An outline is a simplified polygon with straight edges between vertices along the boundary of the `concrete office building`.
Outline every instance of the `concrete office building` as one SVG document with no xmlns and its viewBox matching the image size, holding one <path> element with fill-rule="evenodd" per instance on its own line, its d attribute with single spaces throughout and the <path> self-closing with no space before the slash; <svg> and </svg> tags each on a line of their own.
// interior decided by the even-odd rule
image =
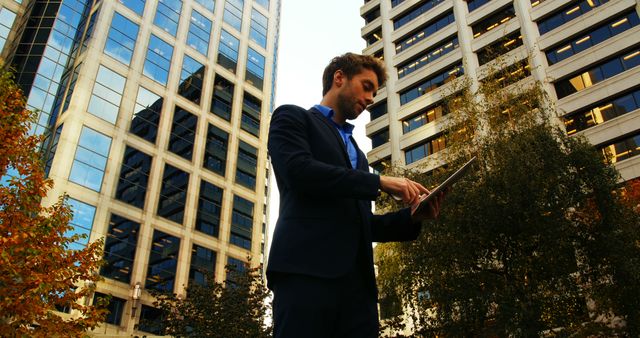
<svg viewBox="0 0 640 338">
<path fill-rule="evenodd" d="M 364 52 L 384 59 L 390 74 L 386 87 L 381 89 L 371 108 L 371 121 L 367 126 L 367 135 L 372 139 L 373 147 L 368 156 L 374 168 L 381 169 L 382 163 L 392 161 L 412 168 L 422 163 L 430 170 L 442 164 L 438 152 L 445 148 L 441 120 L 446 113 L 442 108 L 442 98 L 455 86 L 450 76 L 467 77 L 476 88 L 487 67 L 491 67 L 494 56 L 488 50 L 498 51 L 510 65 L 522 69 L 523 77 L 515 86 L 536 80 L 541 82 L 562 115 L 556 122 L 564 125 L 568 134 L 583 134 L 615 164 L 625 181 L 640 176 L 640 141 L 640 21 L 640 0 L 365 0 L 360 12 L 366 23 L 362 30 L 362 36 L 368 42 Z"/>
<path fill-rule="evenodd" d="M 107 320 L 94 334 L 121 335 L 157 333 L 157 326 L 140 324 L 145 319 L 152 323 L 159 315 L 147 290 L 163 290 L 183 294 L 185 285 L 205 282 L 205 273 L 214 271 L 216 280 L 225 280 L 225 264 L 241 264 L 251 255 L 253 266 L 262 262 L 265 234 L 268 165 L 266 143 L 268 114 L 273 106 L 280 7 L 280 0 L 118 0 L 86 1 L 0 0 L 0 58 L 15 68 L 17 81 L 28 97 L 28 108 L 41 111 L 32 132 L 46 135 L 46 170 L 55 183 L 51 198 L 67 193 L 74 212 L 73 224 L 76 232 L 89 234 L 90 241 L 105 237 L 105 265 L 100 272 L 106 279 L 97 286 L 97 294 L 113 295 Z"/>
</svg>

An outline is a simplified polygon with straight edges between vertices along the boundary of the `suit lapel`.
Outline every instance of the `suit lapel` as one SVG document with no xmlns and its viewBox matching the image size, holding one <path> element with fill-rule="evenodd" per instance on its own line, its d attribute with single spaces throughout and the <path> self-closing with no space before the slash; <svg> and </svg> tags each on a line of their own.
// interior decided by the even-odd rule
<svg viewBox="0 0 640 338">
<path fill-rule="evenodd" d="M 343 157 L 347 164 L 349 168 L 352 168 L 350 159 L 349 158 L 345 143 L 342 137 L 335 126 L 320 112 L 313 108 L 309 109 L 309 111 L 313 116 L 321 121 L 330 131 L 334 135 L 335 141 L 337 141 L 341 150 Z"/>
</svg>

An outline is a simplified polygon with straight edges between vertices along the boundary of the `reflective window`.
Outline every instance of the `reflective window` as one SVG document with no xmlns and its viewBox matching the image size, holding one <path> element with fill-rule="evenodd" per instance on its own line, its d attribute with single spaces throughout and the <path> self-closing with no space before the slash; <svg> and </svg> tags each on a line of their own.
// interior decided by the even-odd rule
<svg viewBox="0 0 640 338">
<path fill-rule="evenodd" d="M 371 121 L 372 121 L 378 118 L 387 114 L 387 110 L 386 101 L 381 101 L 383 102 L 377 103 L 374 107 L 373 105 L 368 107 L 367 109 L 370 113 L 370 117 Z"/>
<path fill-rule="evenodd" d="M 432 76 L 408 89 L 400 93 L 400 98 L 401 106 L 418 98 L 423 95 L 432 91 L 460 76 L 465 74 L 461 63 Z"/>
<path fill-rule="evenodd" d="M 390 129 L 386 128 L 382 130 L 378 132 L 377 132 L 370 137 L 372 142 L 372 147 L 375 148 L 380 146 L 389 142 L 390 138 L 389 137 L 389 130 Z"/>
<path fill-rule="evenodd" d="M 214 90 L 212 98 L 211 111 L 214 114 L 224 119 L 225 120 L 230 121 L 232 109 L 233 95 L 234 89 L 234 85 L 225 79 L 220 76 L 217 76 L 214 83 Z"/>
<path fill-rule="evenodd" d="M 140 318 L 138 325 L 138 330 L 150 333 L 157 335 L 162 335 L 164 334 L 162 321 L 163 315 L 162 311 L 153 307 L 145 305 L 141 305 Z"/>
<path fill-rule="evenodd" d="M 393 23 L 396 30 L 415 19 L 419 16 L 427 12 L 445 0 L 429 0 L 424 2 L 419 6 L 398 18 L 399 19 L 395 19 Z"/>
<path fill-rule="evenodd" d="M 62 129 L 63 127 L 63 123 L 56 128 L 56 131 L 53 136 L 53 139 L 50 140 L 51 144 L 48 147 L 48 151 L 45 160 L 45 171 L 46 177 L 49 177 L 49 173 L 52 166 L 53 160 L 54 159 Z"/>
<path fill-rule="evenodd" d="M 239 144 L 236 174 L 236 183 L 244 186 L 250 189 L 255 189 L 256 181 L 257 159 L 257 149 L 254 147 L 240 140 Z"/>
<path fill-rule="evenodd" d="M 145 284 L 145 288 L 161 291 L 169 292 L 173 292 L 178 258 L 179 254 L 180 242 L 179 238 L 165 233 L 156 229 L 153 233 L 153 237 L 148 264 L 147 275 Z"/>
<path fill-rule="evenodd" d="M 587 108 L 563 117 L 566 128 L 567 134 L 571 135 L 575 133 L 592 127 L 628 113 L 635 110 L 640 109 L 640 89 L 636 89 L 632 92 L 627 94 L 615 96 L 595 105 L 588 106 Z"/>
<path fill-rule="evenodd" d="M 216 186 L 206 181 L 202 180 L 201 182 L 197 216 L 196 217 L 196 230 L 215 237 L 218 237 L 223 193 L 223 189 Z"/>
<path fill-rule="evenodd" d="M 104 255 L 105 264 L 101 268 L 100 274 L 105 277 L 129 284 L 131 280 L 131 277 L 138 240 L 138 236 L 140 224 L 120 216 L 112 214 L 110 219 L 108 232 L 105 240 Z"/>
<path fill-rule="evenodd" d="M 391 0 L 392 7 L 395 7 L 404 2 L 406 0 Z M 366 3 L 370 0 L 366 0 L 365 3 Z"/>
<path fill-rule="evenodd" d="M 482 83 L 492 82 L 495 83 L 500 84 L 501 87 L 504 88 L 525 78 L 531 75 L 530 66 L 527 60 L 525 59 L 504 68 L 492 74 L 481 80 Z"/>
<path fill-rule="evenodd" d="M 546 52 L 547 59 L 550 65 L 557 63 L 592 46 L 604 41 L 609 38 L 638 25 L 640 20 L 636 11 L 617 17 L 587 32 L 571 38 L 571 40 L 563 42 L 547 51 Z"/>
<path fill-rule="evenodd" d="M 115 11 L 111 24 L 104 49 L 104 53 L 126 65 L 130 65 L 139 29 L 138 25 L 116 12 Z"/>
<path fill-rule="evenodd" d="M 183 221 L 186 198 L 189 178 L 189 174 L 166 163 L 165 165 L 157 212 L 158 215 L 175 222 L 181 224 Z"/>
<path fill-rule="evenodd" d="M 458 39 L 455 35 L 454 37 L 424 52 L 402 64 L 397 67 L 398 71 L 398 77 L 401 78 L 417 70 L 447 54 L 459 47 Z"/>
<path fill-rule="evenodd" d="M 628 136 L 624 139 L 618 140 L 613 143 L 604 145 L 598 147 L 602 152 L 606 160 L 610 163 L 616 163 L 632 157 L 634 157 L 640 154 L 640 133 L 636 132 L 635 135 Z"/>
<path fill-rule="evenodd" d="M 585 70 L 578 74 L 569 77 L 554 84 L 558 98 L 562 98 L 585 89 L 614 76 L 624 71 L 632 68 L 640 64 L 640 49 L 636 49 L 614 57 L 592 68 Z"/>
<path fill-rule="evenodd" d="M 16 13 L 11 11 L 6 8 L 0 8 L 0 51 L 2 50 L 5 44 L 11 29 L 16 17 Z"/>
<path fill-rule="evenodd" d="M 405 50 L 446 27 L 455 21 L 455 17 L 453 12 L 449 12 L 433 20 L 425 26 L 412 33 L 400 40 L 396 44 L 396 53 L 400 53 L 401 51 Z"/>
<path fill-rule="evenodd" d="M 410 148 L 405 149 L 405 164 L 410 164 L 422 159 L 444 149 L 445 147 L 445 137 L 442 135 L 438 135 L 433 137 L 422 143 L 417 145 Z"/>
<path fill-rule="evenodd" d="M 260 121 L 261 101 L 249 94 L 245 92 L 244 94 L 243 103 L 241 124 L 241 128 L 255 136 L 259 136 L 260 128 Z"/>
<path fill-rule="evenodd" d="M 229 134 L 211 124 L 209 124 L 206 142 L 203 167 L 223 176 L 225 175 L 226 161 Z"/>
<path fill-rule="evenodd" d="M 99 68 L 92 94 L 87 111 L 96 116 L 113 124 L 116 123 L 125 85 L 125 78 L 119 74 L 101 65 Z"/>
<path fill-rule="evenodd" d="M 214 275 L 216 259 L 216 252 L 210 249 L 194 244 L 192 248 L 191 262 L 189 274 L 189 279 L 190 283 L 194 283 L 203 286 L 213 282 L 207 279 Z"/>
<path fill-rule="evenodd" d="M 420 127 L 424 125 L 434 121 L 448 114 L 447 106 L 440 102 L 436 106 L 432 106 L 402 121 L 403 129 L 403 134 L 407 133 Z"/>
<path fill-rule="evenodd" d="M 73 227 L 65 233 L 65 237 L 70 237 L 77 234 L 82 236 L 85 238 L 80 238 L 76 241 L 70 244 L 68 248 L 72 250 L 82 250 L 88 244 L 95 216 L 96 208 L 93 206 L 69 197 L 67 201 L 73 214 L 73 215 L 68 224 Z"/>
<path fill-rule="evenodd" d="M 366 35 L 364 38 L 367 44 L 367 46 L 370 46 L 381 40 L 382 40 L 382 30 L 380 29 L 378 29 Z"/>
<path fill-rule="evenodd" d="M 369 24 L 370 23 L 380 17 L 381 13 L 380 12 L 380 7 L 378 6 L 363 15 L 361 16 L 363 17 L 365 21 L 365 25 Z"/>
<path fill-rule="evenodd" d="M 160 96 L 140 86 L 136 100 L 135 108 L 130 127 L 130 132 L 150 142 L 155 144 L 157 135 L 163 100 Z"/>
<path fill-rule="evenodd" d="M 173 36 L 176 36 L 180 14 L 182 6 L 182 0 L 159 0 L 158 3 L 156 13 L 154 20 L 154 24 Z"/>
<path fill-rule="evenodd" d="M 553 14 L 537 22 L 540 34 L 542 35 L 596 8 L 608 2 L 608 0 L 577 0 L 573 1 L 561 8 Z"/>
<path fill-rule="evenodd" d="M 244 0 L 226 0 L 224 8 L 224 13 L 223 18 L 224 22 L 235 28 L 236 30 L 241 31 L 243 11 L 244 4 Z"/>
<path fill-rule="evenodd" d="M 381 175 L 379 174 L 383 173 L 386 168 L 390 167 L 391 163 L 391 157 L 387 157 L 385 158 L 377 161 L 370 164 L 373 170 L 374 174 Z"/>
<path fill-rule="evenodd" d="M 515 11 L 513 5 L 510 5 L 494 13 L 488 17 L 477 23 L 472 26 L 472 30 L 474 38 L 476 38 L 494 29 L 510 20 L 515 17 Z"/>
<path fill-rule="evenodd" d="M 205 66 L 185 54 L 182 68 L 180 82 L 178 88 L 178 94 L 188 99 L 197 104 L 200 104 L 205 68 Z"/>
<path fill-rule="evenodd" d="M 467 0 L 467 4 L 469 12 L 471 12 L 485 4 L 491 1 L 492 0 Z"/>
<path fill-rule="evenodd" d="M 119 326 L 121 323 L 122 316 L 124 312 L 125 308 L 126 300 L 113 296 L 108 296 L 105 294 L 98 292 L 94 292 L 94 304 L 97 304 L 98 298 L 109 299 L 109 303 L 106 308 L 108 312 L 104 320 L 106 323 Z"/>
<path fill-rule="evenodd" d="M 202 15 L 195 10 L 192 10 L 191 19 L 189 30 L 187 38 L 187 44 L 202 54 L 206 56 L 208 53 L 209 41 L 212 28 L 212 21 Z"/>
<path fill-rule="evenodd" d="M 227 273 L 225 280 L 227 284 L 232 284 L 230 285 L 236 284 L 236 280 L 238 274 L 246 271 L 247 265 L 244 261 L 228 256 L 227 259 L 227 267 L 233 271 L 232 273 Z"/>
<path fill-rule="evenodd" d="M 519 31 L 518 31 L 506 36 L 501 38 L 495 42 L 483 48 L 477 52 L 478 60 L 480 65 L 483 65 L 510 51 L 519 47 L 523 45 L 522 37 Z"/>
<path fill-rule="evenodd" d="M 159 38 L 152 34 L 151 35 L 144 65 L 143 74 L 161 84 L 166 86 L 173 52 L 173 47 Z"/>
<path fill-rule="evenodd" d="M 111 138 L 87 127 L 83 127 L 81 133 L 69 176 L 68 180 L 98 192 L 100 191 L 105 168 L 107 163 L 111 141 Z"/>
<path fill-rule="evenodd" d="M 223 29 L 222 28 L 220 38 L 218 54 L 218 58 L 217 62 L 224 67 L 235 74 L 238 58 L 238 54 L 239 40 L 235 37 Z"/>
<path fill-rule="evenodd" d="M 264 75 L 265 59 L 261 54 L 249 47 L 248 49 L 247 62 L 247 70 L 245 76 L 245 80 L 257 88 L 262 90 L 263 86 Z"/>
<path fill-rule="evenodd" d="M 269 0 L 255 0 L 255 4 L 256 3 L 267 9 L 269 9 Z"/>
<path fill-rule="evenodd" d="M 251 249 L 251 243 L 253 223 L 253 211 L 254 203 L 238 196 L 234 196 L 230 239 L 230 243 L 249 250 Z"/>
<path fill-rule="evenodd" d="M 136 13 L 137 15 L 142 16 L 144 9 L 145 4 L 145 0 L 119 0 L 118 2 L 122 4 Z"/>
<path fill-rule="evenodd" d="M 127 146 L 125 150 L 119 177 L 115 198 L 121 201 L 142 209 L 144 206 L 149 178 L 149 173 L 151 169 L 152 161 L 152 157 L 134 148 Z"/>
<path fill-rule="evenodd" d="M 197 3 L 201 5 L 205 8 L 209 10 L 210 12 L 214 12 L 215 2 L 214 0 L 196 0 Z"/>
<path fill-rule="evenodd" d="M 258 11 L 254 8 L 251 13 L 250 39 L 255 42 L 262 47 L 266 49 L 267 39 L 268 19 Z"/>
<path fill-rule="evenodd" d="M 179 156 L 180 156 L 190 161 L 192 157 L 194 143 L 198 120 L 197 116 L 177 106 L 176 107 L 174 113 L 172 127 L 169 142 L 168 150 Z"/>
</svg>

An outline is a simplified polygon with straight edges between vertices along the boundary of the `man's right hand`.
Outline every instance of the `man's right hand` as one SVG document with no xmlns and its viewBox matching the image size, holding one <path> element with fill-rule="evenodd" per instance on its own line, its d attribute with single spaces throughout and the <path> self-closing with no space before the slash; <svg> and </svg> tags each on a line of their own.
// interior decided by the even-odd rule
<svg viewBox="0 0 640 338">
<path fill-rule="evenodd" d="M 405 203 L 411 205 L 418 203 L 420 196 L 424 194 L 429 194 L 429 190 L 419 183 L 406 178 L 402 178 L 386 176 L 380 176 L 380 182 L 381 190 L 395 197 L 400 199 Z"/>
</svg>

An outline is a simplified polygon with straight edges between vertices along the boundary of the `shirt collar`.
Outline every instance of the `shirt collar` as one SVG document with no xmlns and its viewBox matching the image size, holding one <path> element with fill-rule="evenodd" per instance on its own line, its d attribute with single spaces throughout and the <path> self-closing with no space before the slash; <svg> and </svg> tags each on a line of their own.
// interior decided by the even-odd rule
<svg viewBox="0 0 640 338">
<path fill-rule="evenodd" d="M 355 126 L 347 122 L 345 122 L 342 126 L 336 123 L 333 119 L 335 112 L 329 107 L 318 104 L 317 103 L 314 107 L 314 108 L 321 112 L 324 116 L 332 122 L 336 127 L 340 129 L 344 132 L 351 135 Z"/>
</svg>

